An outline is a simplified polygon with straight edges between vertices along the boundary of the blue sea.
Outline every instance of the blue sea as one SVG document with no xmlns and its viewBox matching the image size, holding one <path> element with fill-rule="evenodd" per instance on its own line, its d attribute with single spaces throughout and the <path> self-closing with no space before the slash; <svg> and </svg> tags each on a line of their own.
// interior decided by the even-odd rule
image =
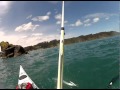
<svg viewBox="0 0 120 90">
<path fill-rule="evenodd" d="M 63 84 L 63 88 L 66 89 L 110 89 L 108 88 L 116 89 L 120 89 L 120 80 L 119 78 L 120 72 L 119 68 L 120 64 L 120 36 L 112 36 L 114 37 L 110 37 L 99 39 L 83 42 L 76 43 L 67 45 L 65 45 L 64 49 L 64 63 Z M 19 66 L 22 65 L 24 69 L 31 78 L 39 88 L 44 89 L 56 89 L 57 83 L 58 64 L 59 50 L 59 46 L 55 46 L 57 47 L 42 49 L 34 50 L 29 52 L 29 54 L 22 55 L 14 58 L 2 59 L 0 59 L 0 89 L 15 89 L 16 86 L 18 82 L 19 70 Z M 111 83 L 112 81 L 112 85 L 108 85 Z"/>
</svg>

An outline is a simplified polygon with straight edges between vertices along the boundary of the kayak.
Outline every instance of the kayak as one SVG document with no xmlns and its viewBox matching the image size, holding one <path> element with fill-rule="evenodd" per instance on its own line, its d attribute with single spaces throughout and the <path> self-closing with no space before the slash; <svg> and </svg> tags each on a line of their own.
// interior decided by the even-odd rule
<svg viewBox="0 0 120 90">
<path fill-rule="evenodd" d="M 31 79 L 27 74 L 23 68 L 21 64 L 20 66 L 19 77 L 18 82 L 18 86 L 19 86 L 23 83 L 27 83 L 27 82 L 31 83 L 34 89 L 39 89 L 37 86 Z"/>
</svg>

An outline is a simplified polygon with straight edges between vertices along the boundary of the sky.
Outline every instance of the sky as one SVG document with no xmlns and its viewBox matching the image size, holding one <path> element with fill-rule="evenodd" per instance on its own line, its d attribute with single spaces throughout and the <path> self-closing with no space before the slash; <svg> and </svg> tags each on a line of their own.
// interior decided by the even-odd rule
<svg viewBox="0 0 120 90">
<path fill-rule="evenodd" d="M 59 40 L 60 39 L 61 19 L 62 5 L 62 1 L 0 1 L 0 42 L 2 41 L 6 41 L 12 44 L 24 46 L 23 47 L 34 45 L 41 42 L 54 40 L 55 39 Z M 120 7 L 120 1 L 65 1 L 65 14 L 64 18 L 65 32 L 65 39 L 79 36 L 84 35 L 99 33 L 99 32 L 118 31 L 119 33 Z"/>
</svg>

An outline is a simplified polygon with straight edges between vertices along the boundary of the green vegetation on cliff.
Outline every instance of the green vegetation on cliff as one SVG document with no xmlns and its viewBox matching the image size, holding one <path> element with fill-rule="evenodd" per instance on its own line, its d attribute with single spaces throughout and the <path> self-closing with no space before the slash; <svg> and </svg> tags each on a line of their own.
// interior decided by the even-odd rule
<svg viewBox="0 0 120 90">
<path fill-rule="evenodd" d="M 76 37 L 65 39 L 64 44 L 65 42 L 65 46 L 66 44 L 70 44 L 74 43 L 87 41 L 91 40 L 98 39 L 102 38 L 107 37 L 118 35 L 120 35 L 120 33 L 119 32 L 112 31 L 108 32 L 102 32 L 94 34 L 84 35 L 86 36 L 82 35 L 78 37 Z M 37 45 L 25 47 L 25 50 L 28 51 L 35 50 L 41 48 L 47 48 L 54 47 L 59 45 L 59 40 L 53 40 L 49 42 L 45 42 L 39 43 Z"/>
</svg>

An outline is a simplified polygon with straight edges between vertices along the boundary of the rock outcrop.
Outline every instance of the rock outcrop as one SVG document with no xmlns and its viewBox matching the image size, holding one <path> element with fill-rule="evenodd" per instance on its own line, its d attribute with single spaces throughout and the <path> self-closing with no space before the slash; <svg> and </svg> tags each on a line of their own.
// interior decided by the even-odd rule
<svg viewBox="0 0 120 90">
<path fill-rule="evenodd" d="M 14 57 L 19 56 L 23 54 L 26 54 L 27 53 L 23 47 L 19 45 L 14 45 L 10 44 L 7 42 L 2 41 L 0 44 L 1 48 L 2 53 L 1 51 L 0 56 L 0 57 L 5 58 Z"/>
</svg>

